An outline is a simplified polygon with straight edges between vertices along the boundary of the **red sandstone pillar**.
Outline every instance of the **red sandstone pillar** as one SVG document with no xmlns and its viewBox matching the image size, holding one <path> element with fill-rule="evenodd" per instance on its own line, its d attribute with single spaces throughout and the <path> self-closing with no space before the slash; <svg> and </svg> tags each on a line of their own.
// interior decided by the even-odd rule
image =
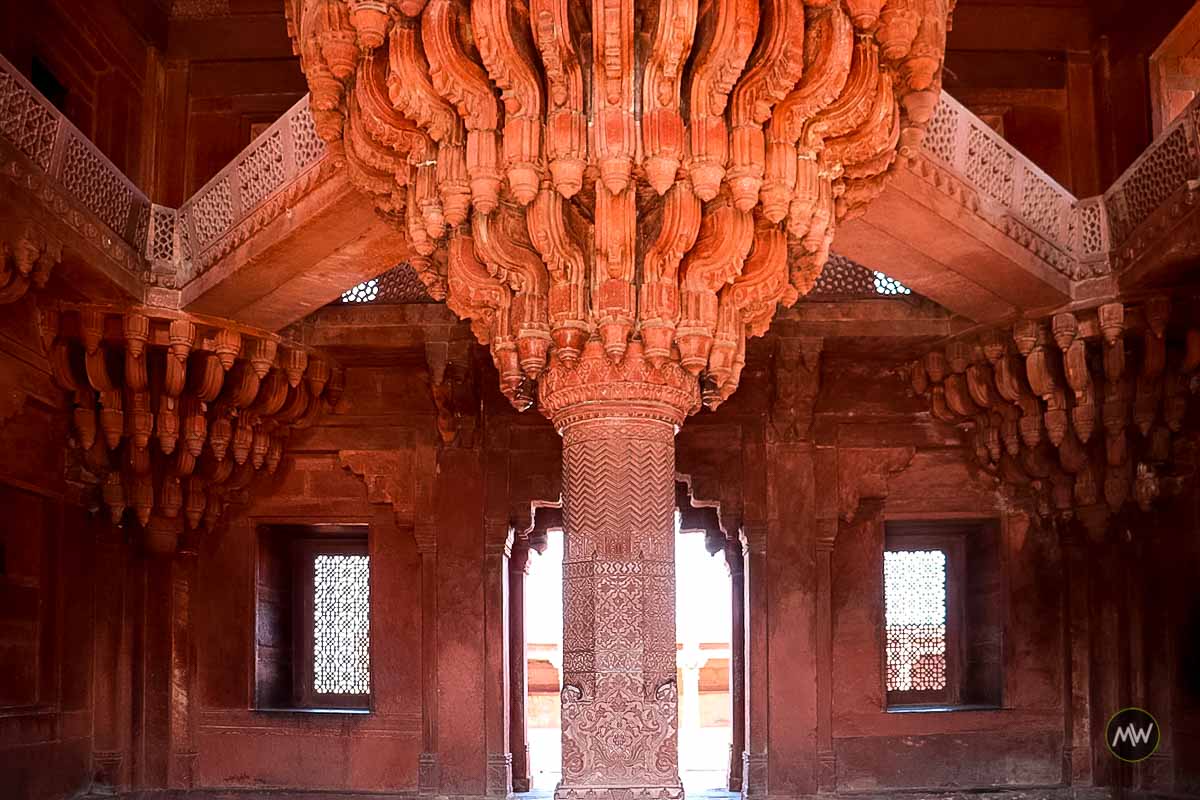
<svg viewBox="0 0 1200 800">
<path fill-rule="evenodd" d="M 730 677 L 731 711 L 731 740 L 727 787 L 730 792 L 740 792 L 742 788 L 742 763 L 745 746 L 745 674 L 745 617 L 744 576 L 742 546 L 739 541 L 727 541 L 725 549 L 726 562 L 730 573 L 731 589 Z"/>
<path fill-rule="evenodd" d="M 504 797 L 512 793 L 512 757 L 509 744 L 510 717 L 509 704 L 509 655 L 508 640 L 509 630 L 508 565 L 512 534 L 506 519 L 488 519 L 485 528 L 484 600 L 485 608 L 485 677 L 484 696 L 487 760 L 485 793 L 489 796 Z"/>
<path fill-rule="evenodd" d="M 189 537 L 172 559 L 171 590 L 171 650 L 169 711 L 171 744 L 168 768 L 168 783 L 171 788 L 189 789 L 195 786 L 197 779 L 196 771 L 198 755 L 195 738 L 196 655 L 194 641 L 192 604 L 197 572 L 197 552 L 193 541 Z"/>
<path fill-rule="evenodd" d="M 619 364 L 612 364 L 597 341 L 592 341 L 573 370 L 556 363 L 545 375 L 540 386 L 542 408 L 563 437 L 563 491 L 565 540 L 562 720 L 563 778 L 556 791 L 557 800 L 629 800 L 682 798 L 677 749 L 678 700 L 676 683 L 674 601 L 674 434 L 698 400 L 696 381 L 673 362 L 656 369 L 642 358 L 640 343 L 631 343 Z"/>
<path fill-rule="evenodd" d="M 1068 740 L 1063 757 L 1066 783 L 1073 786 L 1090 786 L 1094 783 L 1091 714 L 1091 624 L 1089 560 L 1085 538 L 1082 531 L 1069 526 L 1062 539 L 1065 552 L 1066 578 L 1064 584 L 1066 619 L 1067 664 L 1069 677 L 1066 725 Z"/>
<path fill-rule="evenodd" d="M 416 523 L 414 533 L 420 558 L 421 606 L 422 729 L 422 750 L 419 756 L 418 773 L 418 791 L 421 796 L 437 795 L 440 782 L 437 754 L 438 740 L 438 707 L 437 566 L 436 527 L 431 520 Z"/>
<path fill-rule="evenodd" d="M 130 686 L 130 645 L 125 627 L 127 615 L 126 600 L 128 553 L 122 529 L 102 522 L 97 540 L 96 574 L 104 577 L 96 582 L 93 685 L 95 714 L 93 728 L 93 760 L 96 785 L 119 791 L 129 786 Z"/>
<path fill-rule="evenodd" d="M 818 532 L 816 544 L 817 610 L 816 642 L 817 740 L 818 769 L 817 774 L 818 791 L 823 793 L 836 791 L 836 764 L 832 738 L 832 696 L 833 664 L 832 597 L 832 553 L 838 529 L 838 519 L 818 519 Z"/>
<path fill-rule="evenodd" d="M 526 539 L 518 538 L 514 541 L 509 561 L 508 579 L 509 584 L 509 741 L 512 758 L 512 791 L 517 792 L 529 792 L 530 786 L 527 717 L 527 658 L 524 619 L 525 579 L 528 573 L 530 547 Z"/>
<path fill-rule="evenodd" d="M 765 798 L 768 791 L 767 750 L 768 709 L 769 696 L 767 634 L 768 599 L 766 579 L 766 558 L 767 552 L 766 521 L 748 520 L 743 525 L 742 535 L 744 564 L 745 663 L 747 675 L 745 738 L 742 791 L 745 798 Z"/>
<path fill-rule="evenodd" d="M 134 706 L 135 718 L 134 726 L 135 750 L 133 757 L 134 788 L 159 789 L 168 788 L 168 775 L 170 732 L 168 712 L 169 698 L 171 565 L 169 557 L 151 554 L 144 557 L 142 563 L 143 571 L 139 662 L 137 666 L 137 695 Z"/>
</svg>

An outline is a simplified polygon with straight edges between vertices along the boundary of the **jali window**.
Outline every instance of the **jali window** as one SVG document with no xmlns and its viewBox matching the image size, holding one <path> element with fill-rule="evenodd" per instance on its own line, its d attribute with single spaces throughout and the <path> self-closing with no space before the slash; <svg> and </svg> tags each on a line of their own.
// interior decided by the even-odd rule
<svg viewBox="0 0 1200 800">
<path fill-rule="evenodd" d="M 304 538 L 293 541 L 293 554 L 298 594 L 296 622 L 295 687 L 294 703 L 299 707 L 355 709 L 368 707 L 370 696 L 370 562 L 365 538 L 342 535 Z"/>
<path fill-rule="evenodd" d="M 365 555 L 319 554 L 314 558 L 313 637 L 313 692 L 317 695 L 368 695 L 370 690 L 369 647 L 369 558 Z"/>
<path fill-rule="evenodd" d="M 371 679 L 370 558 L 368 552 L 367 525 L 264 525 L 259 527 L 255 640 L 255 707 L 259 709 L 332 710 L 359 711 L 370 707 Z"/>
<path fill-rule="evenodd" d="M 949 705 L 959 703 L 961 613 L 957 581 L 961 578 L 961 542 L 950 537 L 900 536 L 890 537 L 884 555 L 885 641 L 885 679 L 888 705 Z"/>
</svg>

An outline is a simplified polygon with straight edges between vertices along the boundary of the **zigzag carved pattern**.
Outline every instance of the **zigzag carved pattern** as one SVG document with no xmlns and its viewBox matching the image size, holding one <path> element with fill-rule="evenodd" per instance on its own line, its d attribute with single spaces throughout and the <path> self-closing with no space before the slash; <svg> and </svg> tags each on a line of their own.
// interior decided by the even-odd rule
<svg viewBox="0 0 1200 800">
<path fill-rule="evenodd" d="M 564 477 L 565 519 L 569 533 L 567 561 L 587 560 L 595 556 L 604 560 L 636 558 L 639 554 L 644 560 L 669 561 L 673 558 L 674 466 L 673 427 L 666 423 L 644 420 L 601 419 L 584 421 L 570 426 L 564 432 Z"/>
</svg>

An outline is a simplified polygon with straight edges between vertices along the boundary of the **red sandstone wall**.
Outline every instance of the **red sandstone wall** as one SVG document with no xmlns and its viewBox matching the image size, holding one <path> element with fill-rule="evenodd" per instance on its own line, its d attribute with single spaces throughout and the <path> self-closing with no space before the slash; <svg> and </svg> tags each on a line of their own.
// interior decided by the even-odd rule
<svg viewBox="0 0 1200 800">
<path fill-rule="evenodd" d="M 955 431 L 932 421 L 907 394 L 901 376 L 881 364 L 831 360 L 824 365 L 810 441 L 786 442 L 762 426 L 762 415 L 770 413 L 769 392 L 755 390 L 771 382 L 766 371 L 744 377 L 746 390 L 715 414 L 692 419 L 679 435 L 679 469 L 692 475 L 698 498 L 723 500 L 723 518 L 766 527 L 766 675 L 751 668 L 751 681 L 768 684 L 758 702 L 770 709 L 764 738 L 770 753 L 768 785 L 771 794 L 981 786 L 1056 785 L 1061 782 L 1064 737 L 1062 627 L 1057 538 L 1019 513 L 1005 511 L 990 481 L 971 472 Z M 883 592 L 882 587 L 883 524 L 886 520 L 994 517 L 1002 520 L 1001 557 L 1007 580 L 994 599 L 1005 607 L 1004 709 L 995 711 L 961 711 L 900 714 L 885 712 L 882 667 Z M 837 531 L 825 579 L 818 542 L 824 531 Z M 827 602 L 830 616 L 827 641 L 820 620 Z M 880 473 L 875 466 L 890 462 L 900 466 Z"/>
<path fill-rule="evenodd" d="M 65 419 L 58 413 L 63 400 L 51 384 L 32 325 L 32 307 L 28 300 L 6 308 L 0 319 L 0 549 L 0 743 L 0 796 L 17 800 L 64 797 L 90 784 L 93 719 L 92 665 L 93 597 L 99 589 L 94 571 L 96 526 L 78 507 L 64 504 L 62 447 L 46 447 L 48 441 L 65 442 Z"/>
<path fill-rule="evenodd" d="M 271 488 L 234 512 L 225 528 L 191 537 L 172 561 L 142 555 L 136 540 L 87 517 L 62 495 L 61 451 L 45 443 L 66 440 L 60 399 L 40 365 L 27 309 L 19 305 L 0 330 L 0 376 L 35 390 L 0 434 L 6 457 L 0 464 L 0 496 L 8 571 L 0 584 L 0 786 L 19 799 L 62 797 L 91 781 L 133 788 L 266 788 L 406 792 L 417 789 L 419 753 L 437 751 L 441 794 L 481 795 L 488 787 L 488 753 L 497 750 L 496 660 L 495 521 L 516 521 L 528 499 L 558 494 L 558 438 L 543 419 L 506 412 L 484 373 L 486 414 L 463 446 L 437 448 L 426 377 L 413 363 L 351 367 L 342 413 L 295 437 Z M 689 419 L 678 440 L 678 464 L 699 499 L 720 499 L 723 524 L 766 539 L 765 560 L 748 557 L 747 576 L 766 588 L 751 615 L 750 747 L 770 750 L 769 793 L 1060 784 L 1072 721 L 1063 552 L 1058 534 L 1002 502 L 987 479 L 969 470 L 955 431 L 930 420 L 899 374 L 868 361 L 826 358 L 809 435 L 796 439 L 778 434 L 774 383 L 768 343 L 752 354 L 743 391 L 717 413 Z M 1200 560 L 1200 503 L 1194 496 L 1132 530 L 1144 542 L 1131 550 L 1117 526 L 1112 543 L 1088 545 L 1090 611 L 1081 621 L 1090 632 L 1089 720 L 1098 732 L 1113 704 L 1146 703 L 1171 731 L 1162 753 L 1137 773 L 1117 771 L 1095 736 L 1088 757 L 1095 781 L 1186 792 L 1200 789 L 1200 691 L 1186 690 L 1197 655 L 1194 579 Z M 999 545 L 1004 578 L 988 597 L 1004 611 L 1003 710 L 897 714 L 884 711 L 881 666 L 883 524 L 888 520 L 982 516 L 1001 518 Z M 365 522 L 371 528 L 374 709 L 369 717 L 253 711 L 255 527 L 257 522 Z M 438 544 L 431 562 L 416 543 L 432 534 Z M 32 647 L 39 653 L 40 673 L 23 669 Z M 433 564 L 432 594 L 423 587 L 422 564 Z M 424 657 L 431 636 L 436 670 Z"/>
<path fill-rule="evenodd" d="M 198 643 L 196 717 L 196 787 L 277 787 L 370 791 L 415 790 L 417 761 L 421 748 L 421 600 L 420 563 L 412 530 L 400 528 L 392 505 L 369 503 L 366 483 L 341 465 L 337 452 L 347 450 L 388 453 L 388 478 L 397 486 L 410 485 L 416 444 L 432 437 L 432 420 L 420 373 L 408 380 L 388 370 L 349 369 L 344 412 L 294 440 L 269 493 L 259 490 L 255 503 L 238 509 L 223 532 L 203 536 L 198 551 L 195 624 Z M 371 566 L 373 713 L 367 716 L 253 711 L 254 677 L 256 525 L 262 523 L 324 523 L 368 523 Z M 395 500 L 412 504 L 412 496 Z"/>
<path fill-rule="evenodd" d="M 85 3 L 68 0 L 50 0 L 36 3 L 4 3 L 0 9 L 0 52 L 28 76 L 34 58 L 40 60 L 68 90 L 65 112 L 69 119 L 137 184 L 147 189 L 154 166 L 151 155 L 156 115 L 154 106 L 156 58 L 154 48 L 162 49 L 166 40 L 166 16 L 152 0 L 103 0 Z"/>
<path fill-rule="evenodd" d="M 308 91 L 287 33 L 283 2 L 256 0 L 234 0 L 229 4 L 231 15 L 205 19 L 173 19 L 170 24 L 164 63 L 164 96 L 163 139 L 166 150 L 176 155 L 163 163 L 158 188 L 164 203 L 178 204 L 199 189 L 246 146 L 263 126 L 271 124 Z"/>
</svg>

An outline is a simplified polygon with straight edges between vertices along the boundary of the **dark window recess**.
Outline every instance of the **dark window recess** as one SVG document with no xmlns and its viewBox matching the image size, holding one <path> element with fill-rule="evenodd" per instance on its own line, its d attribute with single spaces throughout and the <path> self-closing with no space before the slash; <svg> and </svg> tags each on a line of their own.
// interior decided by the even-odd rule
<svg viewBox="0 0 1200 800">
<path fill-rule="evenodd" d="M 258 536 L 255 660 L 255 704 L 258 709 L 364 710 L 370 707 L 370 575 L 366 526 L 260 526 Z"/>
<path fill-rule="evenodd" d="M 66 104 L 69 92 L 66 86 L 60 82 L 50 69 L 39 58 L 33 57 L 31 66 L 30 81 L 37 90 L 56 108 L 61 112 L 66 113 Z"/>
<path fill-rule="evenodd" d="M 996 521 L 944 522 L 888 522 L 884 559 L 885 630 L 884 635 L 885 685 L 888 706 L 1000 706 L 1003 692 L 1003 591 L 999 557 L 999 525 Z"/>
</svg>

